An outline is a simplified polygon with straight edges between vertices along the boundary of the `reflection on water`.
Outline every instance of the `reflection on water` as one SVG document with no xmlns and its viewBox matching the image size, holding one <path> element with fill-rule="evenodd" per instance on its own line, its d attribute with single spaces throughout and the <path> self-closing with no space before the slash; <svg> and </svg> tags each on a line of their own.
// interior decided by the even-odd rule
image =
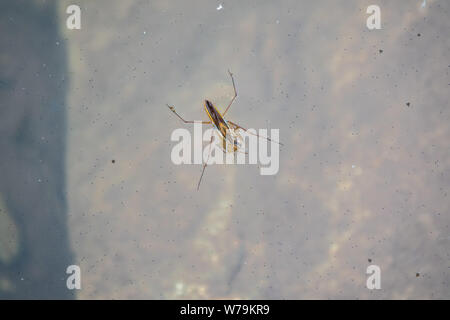
<svg viewBox="0 0 450 320">
<path fill-rule="evenodd" d="M 350 1 L 249 1 L 232 4 L 215 2 L 117 1 L 78 1 L 82 14 L 82 30 L 65 29 L 66 8 L 72 1 L 60 1 L 56 7 L 40 4 L 30 9 L 30 25 L 44 16 L 58 15 L 61 39 L 52 21 L 34 28 L 10 19 L 0 19 L 12 33 L 1 33 L 2 40 L 20 39 L 2 55 L 2 101 L 7 108 L 1 111 L 1 151 L 7 161 L 1 161 L 1 262 L 10 270 L 0 278 L 0 285 L 6 296 L 27 296 L 18 290 L 17 269 L 37 280 L 47 277 L 71 262 L 82 267 L 82 289 L 76 292 L 77 298 L 429 298 L 449 298 L 449 167 L 449 75 L 448 2 L 440 2 L 380 1 L 382 29 L 369 31 L 366 26 L 366 7 L 372 2 Z M 280 149 L 280 170 L 276 176 L 261 176 L 256 165 L 208 166 L 199 193 L 195 187 L 202 166 L 173 164 L 170 159 L 172 131 L 182 125 L 166 108 L 167 102 L 187 119 L 207 120 L 201 103 L 207 98 L 222 111 L 234 93 L 226 71 L 233 70 L 239 95 L 226 117 L 247 128 L 278 128 L 285 147 Z M 366 268 L 371 264 L 381 266 L 383 291 L 366 289 Z M 39 260 L 32 270 L 10 262 Z M 64 215 L 68 214 L 68 223 L 73 259 L 66 239 Z M 36 286 L 33 296 L 52 296 Z M 69 76 L 63 79 L 66 57 Z M 66 133 L 64 105 L 67 105 L 67 138 Z M 21 251 L 31 242 L 34 250 Z M 62 291 L 60 297 L 70 297 L 70 292 Z"/>
</svg>

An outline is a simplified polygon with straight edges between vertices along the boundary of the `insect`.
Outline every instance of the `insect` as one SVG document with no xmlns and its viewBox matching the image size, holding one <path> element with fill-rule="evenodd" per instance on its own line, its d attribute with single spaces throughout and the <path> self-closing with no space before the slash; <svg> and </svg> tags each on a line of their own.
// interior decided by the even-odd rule
<svg viewBox="0 0 450 320">
<path fill-rule="evenodd" d="M 230 75 L 234 91 L 234 95 L 222 115 L 213 104 L 213 103 L 208 100 L 204 100 L 204 108 L 210 120 L 200 122 L 203 124 L 212 124 L 217 131 L 219 137 L 222 141 L 222 150 L 225 152 L 230 149 L 226 147 L 231 144 L 231 150 L 233 152 L 242 152 L 241 149 L 243 140 L 241 135 L 237 131 L 242 130 L 258 137 L 261 137 L 270 141 L 283 145 L 282 143 L 272 140 L 269 138 L 258 135 L 229 120 L 225 120 L 224 117 L 237 97 L 237 92 L 233 75 L 228 69 L 229 76 Z M 198 191 L 208 162 L 211 151 L 211 146 L 214 136 L 211 136 L 211 142 L 209 146 L 208 159 L 203 165 L 202 172 L 197 185 L 197 189 Z M 187 124 L 196 122 L 192 120 L 186 120 L 177 113 L 174 107 L 167 104 L 167 107 L 182 121 Z"/>
</svg>

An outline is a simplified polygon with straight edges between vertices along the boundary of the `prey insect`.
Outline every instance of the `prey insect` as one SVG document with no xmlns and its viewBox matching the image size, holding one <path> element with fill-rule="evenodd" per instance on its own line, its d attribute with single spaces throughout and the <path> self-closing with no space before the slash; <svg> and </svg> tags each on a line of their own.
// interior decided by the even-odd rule
<svg viewBox="0 0 450 320">
<path fill-rule="evenodd" d="M 248 133 L 267 140 L 273 142 L 283 145 L 283 144 L 266 137 L 261 136 L 229 120 L 225 120 L 224 117 L 237 97 L 237 92 L 233 75 L 229 70 L 228 73 L 230 75 L 234 91 L 234 95 L 222 115 L 213 104 L 213 103 L 208 100 L 204 100 L 204 108 L 209 118 L 209 121 L 202 121 L 201 124 L 211 124 L 216 130 L 218 136 L 222 142 L 222 150 L 226 153 L 227 151 L 236 152 L 244 152 L 240 150 L 242 146 L 243 140 L 242 136 L 239 134 L 239 130 L 241 130 Z M 212 134 L 209 148 L 207 161 L 203 165 L 202 172 L 197 185 L 197 189 L 198 191 L 211 153 L 211 147 L 214 136 Z M 186 120 L 177 113 L 174 107 L 167 104 L 167 106 L 180 120 L 186 124 L 194 123 L 197 121 L 190 120 Z M 227 148 L 227 146 L 231 146 L 231 148 Z"/>
</svg>

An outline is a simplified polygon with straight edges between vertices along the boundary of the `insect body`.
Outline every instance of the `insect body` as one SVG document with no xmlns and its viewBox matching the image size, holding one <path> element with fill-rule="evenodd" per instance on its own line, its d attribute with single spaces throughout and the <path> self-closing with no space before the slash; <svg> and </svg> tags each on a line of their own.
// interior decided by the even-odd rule
<svg viewBox="0 0 450 320">
<path fill-rule="evenodd" d="M 234 95 L 224 112 L 222 115 L 209 100 L 204 100 L 204 108 L 210 120 L 200 122 L 203 124 L 212 124 L 217 130 L 222 141 L 222 148 L 225 153 L 227 150 L 227 141 L 231 146 L 231 152 L 239 152 L 242 145 L 242 137 L 237 132 L 239 129 L 260 137 L 259 135 L 248 130 L 233 122 L 225 120 L 224 117 L 236 98 L 237 97 L 237 93 L 233 75 L 230 71 L 229 72 L 232 82 L 234 91 Z M 185 123 L 193 123 L 196 121 L 186 120 L 178 114 L 173 106 L 167 105 L 172 112 Z M 202 173 L 197 186 L 198 191 L 209 158 L 203 165 Z M 270 138 L 262 137 L 270 141 L 272 141 Z M 213 135 L 210 139 L 212 144 Z M 281 145 L 281 143 L 274 141 L 275 142 Z"/>
<path fill-rule="evenodd" d="M 226 151 L 226 143 L 229 142 L 232 146 L 234 152 L 238 151 L 241 146 L 241 142 L 240 136 L 236 134 L 235 130 L 236 128 L 229 122 L 224 119 L 220 113 L 215 107 L 209 100 L 205 100 L 205 105 L 204 103 L 205 110 L 214 126 L 218 130 L 219 135 L 223 142 L 223 150 Z"/>
</svg>

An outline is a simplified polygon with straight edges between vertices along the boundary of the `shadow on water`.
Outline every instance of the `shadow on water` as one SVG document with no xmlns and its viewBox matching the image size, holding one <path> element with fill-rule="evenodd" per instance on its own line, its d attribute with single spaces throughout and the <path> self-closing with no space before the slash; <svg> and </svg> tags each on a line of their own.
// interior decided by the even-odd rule
<svg viewBox="0 0 450 320">
<path fill-rule="evenodd" d="M 72 299 L 75 294 L 66 288 L 66 267 L 72 263 L 72 254 L 68 238 L 65 169 L 66 126 L 66 105 L 67 74 L 66 51 L 59 33 L 56 11 L 56 2 L 49 1 L 45 2 L 19 1 L 13 0 L 0 2 L 0 223 L 0 298 L 13 299 L 45 298 Z"/>
</svg>

